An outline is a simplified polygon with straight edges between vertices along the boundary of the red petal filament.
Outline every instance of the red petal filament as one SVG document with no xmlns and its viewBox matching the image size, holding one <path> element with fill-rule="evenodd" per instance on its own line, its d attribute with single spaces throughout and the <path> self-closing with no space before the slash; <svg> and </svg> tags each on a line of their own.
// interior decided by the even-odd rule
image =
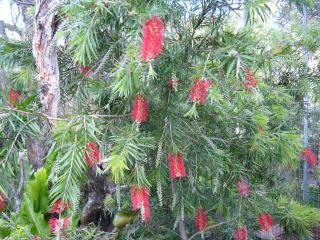
<svg viewBox="0 0 320 240">
<path fill-rule="evenodd" d="M 152 59 L 155 59 L 162 51 L 164 40 L 164 24 L 162 18 L 161 18 L 157 16 L 152 16 L 144 23 L 143 28 L 143 35 L 141 49 L 141 56 L 144 61 L 148 61 Z"/>
<path fill-rule="evenodd" d="M 169 153 L 168 156 L 168 160 L 170 173 L 171 179 L 175 179 L 179 177 L 185 177 L 187 176 L 186 171 L 184 166 L 184 162 L 183 158 L 182 153 L 178 152 L 177 154 L 173 153 Z"/>
<path fill-rule="evenodd" d="M 273 221 L 271 215 L 267 212 L 265 213 L 259 213 L 258 216 L 259 224 L 262 230 L 269 231 L 271 228 L 273 224 Z"/>
<path fill-rule="evenodd" d="M 249 92 L 252 90 L 252 87 L 256 86 L 258 82 L 257 81 L 252 72 L 250 69 L 246 69 L 245 72 L 245 77 L 246 79 L 244 83 L 245 87 L 245 90 Z"/>
<path fill-rule="evenodd" d="M 198 232 L 202 231 L 206 228 L 207 224 L 207 217 L 205 209 L 201 208 L 197 208 L 196 211 L 196 228 Z"/>
<path fill-rule="evenodd" d="M 131 189 L 131 197 L 132 207 L 135 211 L 136 210 L 140 209 L 141 211 L 142 221 L 149 221 L 151 217 L 150 203 L 149 200 L 149 189 L 146 187 L 132 186 Z"/>
<path fill-rule="evenodd" d="M 58 199 L 51 207 L 50 211 L 48 212 L 52 213 L 56 213 L 60 214 L 65 210 L 69 208 L 69 204 L 66 202 L 62 203 L 62 200 L 60 199 Z"/>
<path fill-rule="evenodd" d="M 89 141 L 86 145 L 84 152 L 86 162 L 89 167 L 93 167 L 94 165 L 100 161 L 100 154 L 99 147 L 97 143 L 92 141 Z"/>
<path fill-rule="evenodd" d="M 310 149 L 312 148 L 305 148 L 303 152 L 302 153 L 302 157 L 306 159 L 305 160 L 309 163 L 309 165 L 313 167 L 317 165 L 318 163 L 317 157 L 316 156 L 312 150 Z"/>
<path fill-rule="evenodd" d="M 17 91 L 13 89 L 10 89 L 9 92 L 9 105 L 11 106 L 15 106 L 19 103 L 21 95 L 21 92 L 17 90 Z"/>
<path fill-rule="evenodd" d="M 6 200 L 5 196 L 1 191 L 0 194 L 0 212 L 4 210 L 6 206 Z"/>
<path fill-rule="evenodd" d="M 210 80 L 206 80 L 196 79 L 195 81 L 194 79 L 194 84 L 190 92 L 190 95 L 189 95 L 193 102 L 199 103 L 200 104 L 204 104 L 206 101 L 208 91 L 212 84 L 212 81 Z"/>
<path fill-rule="evenodd" d="M 88 66 L 82 66 L 79 68 L 79 72 L 84 75 L 85 75 L 92 69 Z"/>
<path fill-rule="evenodd" d="M 141 123 L 145 122 L 148 116 L 148 108 L 147 99 L 142 95 L 137 95 L 134 100 L 132 108 L 132 114 L 131 112 L 132 118 L 132 120 L 136 121 L 140 123 Z"/>
<path fill-rule="evenodd" d="M 69 218 L 65 218 L 59 219 L 54 217 L 49 219 L 49 223 L 50 229 L 52 233 L 57 233 L 61 231 L 63 231 L 68 227 L 70 223 L 70 219 Z"/>
<path fill-rule="evenodd" d="M 247 197 L 249 193 L 249 187 L 247 179 L 243 178 L 245 179 L 238 180 L 236 183 L 237 188 L 239 192 L 242 197 Z"/>
<path fill-rule="evenodd" d="M 242 227 L 237 227 L 234 232 L 233 237 L 234 240 L 247 240 L 247 228 L 244 226 L 240 226 Z"/>
</svg>

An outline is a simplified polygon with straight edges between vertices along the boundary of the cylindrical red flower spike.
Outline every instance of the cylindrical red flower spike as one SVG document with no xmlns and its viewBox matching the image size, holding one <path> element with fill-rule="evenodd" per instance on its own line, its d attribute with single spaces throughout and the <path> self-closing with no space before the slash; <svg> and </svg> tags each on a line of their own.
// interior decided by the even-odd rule
<svg viewBox="0 0 320 240">
<path fill-rule="evenodd" d="M 130 192 L 131 190 L 131 196 L 132 208 L 135 210 L 140 209 L 141 211 L 142 221 L 149 221 L 151 217 L 150 205 L 149 198 L 149 189 L 146 187 L 132 186 Z"/>
<path fill-rule="evenodd" d="M 38 236 L 34 236 L 33 235 L 32 240 L 40 240 L 42 239 Z"/>
<path fill-rule="evenodd" d="M 251 91 L 252 87 L 256 86 L 258 82 L 257 81 L 252 72 L 250 69 L 246 69 L 245 72 L 246 76 L 245 74 L 246 79 L 244 83 L 245 87 L 246 92 L 247 91 Z"/>
<path fill-rule="evenodd" d="M 17 90 L 15 90 L 11 88 L 9 91 L 9 105 L 11 106 L 15 106 L 19 103 L 21 96 L 21 92 Z"/>
<path fill-rule="evenodd" d="M 5 195 L 1 192 L 0 193 L 0 212 L 4 210 L 6 206 L 6 199 Z"/>
<path fill-rule="evenodd" d="M 303 152 L 302 153 L 302 157 L 308 162 L 310 166 L 315 167 L 318 163 L 317 157 L 316 156 L 312 150 L 310 149 L 312 148 L 305 148 Z"/>
<path fill-rule="evenodd" d="M 50 211 L 48 212 L 52 213 L 56 213 L 61 214 L 62 212 L 70 207 L 68 203 L 66 202 L 62 203 L 62 200 L 60 199 L 58 199 L 51 207 Z"/>
<path fill-rule="evenodd" d="M 49 223 L 50 229 L 52 233 L 57 233 L 61 231 L 63 231 L 68 227 L 70 223 L 70 219 L 68 218 L 61 218 L 61 219 L 53 217 L 55 218 L 49 218 Z"/>
<path fill-rule="evenodd" d="M 198 232 L 202 231 L 206 228 L 207 224 L 207 217 L 205 209 L 201 208 L 197 208 L 196 211 L 196 219 L 195 217 L 196 223 L 196 228 Z"/>
<path fill-rule="evenodd" d="M 265 213 L 259 213 L 258 216 L 259 224 L 262 230 L 268 231 L 272 228 L 273 224 L 273 221 L 271 215 L 267 212 Z"/>
<path fill-rule="evenodd" d="M 141 56 L 144 61 L 148 61 L 152 59 L 154 59 L 162 52 L 164 40 L 164 24 L 162 18 L 161 18 L 157 16 L 152 16 L 144 23 L 143 28 L 143 35 L 141 47 Z"/>
<path fill-rule="evenodd" d="M 204 104 L 206 101 L 208 91 L 212 84 L 212 81 L 210 80 L 206 80 L 196 79 L 195 81 L 194 79 L 194 84 L 191 90 L 189 95 L 192 101 L 200 104 Z"/>
<path fill-rule="evenodd" d="M 244 226 L 240 226 L 236 228 L 233 235 L 233 239 L 236 240 L 247 240 L 247 236 L 248 236 L 247 232 L 247 228 Z"/>
<path fill-rule="evenodd" d="M 134 100 L 132 108 L 132 114 L 131 112 L 132 118 L 132 120 L 136 121 L 140 123 L 141 123 L 145 122 L 148 116 L 148 108 L 147 99 L 142 95 L 137 95 Z"/>
<path fill-rule="evenodd" d="M 175 179 L 179 177 L 185 177 L 187 176 L 186 171 L 184 166 L 184 162 L 183 158 L 182 153 L 178 152 L 177 154 L 173 153 L 169 153 L 168 156 L 168 162 L 170 173 L 171 179 Z"/>
<path fill-rule="evenodd" d="M 79 68 L 79 72 L 84 75 L 85 75 L 92 69 L 88 66 L 82 66 Z"/>
<path fill-rule="evenodd" d="M 239 192 L 242 197 L 247 197 L 249 193 L 249 186 L 248 182 L 246 178 L 245 178 L 238 180 L 236 183 L 237 188 Z"/>
<path fill-rule="evenodd" d="M 86 162 L 89 167 L 93 167 L 94 165 L 100 161 L 100 154 L 99 147 L 97 143 L 92 141 L 89 141 L 86 145 L 84 152 Z"/>
</svg>

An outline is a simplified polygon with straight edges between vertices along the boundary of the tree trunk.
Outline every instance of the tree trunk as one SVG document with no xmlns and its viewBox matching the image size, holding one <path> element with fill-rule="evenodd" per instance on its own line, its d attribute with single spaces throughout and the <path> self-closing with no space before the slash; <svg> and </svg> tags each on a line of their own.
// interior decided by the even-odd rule
<svg viewBox="0 0 320 240">
<path fill-rule="evenodd" d="M 60 99 L 59 72 L 57 54 L 57 48 L 54 44 L 54 37 L 58 27 L 58 23 L 56 14 L 56 10 L 58 5 L 58 0 L 36 0 L 36 9 L 34 23 L 33 48 L 32 48 L 37 70 L 37 79 L 39 86 L 39 94 L 41 105 L 41 111 L 48 116 L 54 118 L 58 116 L 59 103 Z M 44 136 L 39 139 L 29 138 L 27 144 L 29 161 L 30 161 L 36 170 L 44 164 L 44 158 L 49 147 L 48 141 L 50 138 L 50 131 L 46 131 L 48 123 L 44 122 L 40 124 L 44 127 L 42 127 Z M 49 121 L 50 128 L 54 123 L 53 121 Z"/>
<path fill-rule="evenodd" d="M 58 114 L 58 110 L 60 98 L 59 76 L 59 72 L 57 56 L 57 48 L 53 44 L 54 37 L 58 27 L 58 22 L 55 14 L 58 4 L 58 0 L 36 0 L 36 11 L 34 27 L 33 46 L 33 53 L 36 63 L 38 74 L 37 79 L 40 85 L 40 99 L 42 106 L 42 112 L 51 117 L 56 118 Z"/>
</svg>

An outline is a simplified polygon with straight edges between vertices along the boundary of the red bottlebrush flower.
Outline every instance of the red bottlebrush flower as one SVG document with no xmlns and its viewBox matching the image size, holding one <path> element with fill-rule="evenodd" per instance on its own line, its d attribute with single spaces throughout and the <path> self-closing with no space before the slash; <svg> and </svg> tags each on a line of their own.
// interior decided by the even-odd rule
<svg viewBox="0 0 320 240">
<path fill-rule="evenodd" d="M 151 217 L 150 205 L 149 198 L 149 189 L 146 187 L 131 186 L 131 196 L 132 208 L 135 210 L 140 209 L 141 211 L 142 221 L 149 221 Z"/>
<path fill-rule="evenodd" d="M 309 165 L 313 167 L 317 165 L 318 163 L 317 157 L 316 156 L 311 149 L 312 148 L 305 148 L 303 152 L 302 151 L 302 156 L 309 164 Z"/>
<path fill-rule="evenodd" d="M 205 209 L 201 208 L 197 208 L 196 211 L 196 227 L 197 231 L 202 231 L 206 228 L 207 224 L 207 217 Z"/>
<path fill-rule="evenodd" d="M 140 123 L 141 123 L 145 122 L 148 116 L 148 108 L 147 99 L 142 95 L 137 95 L 134 100 L 132 108 L 132 120 L 136 121 Z"/>
<path fill-rule="evenodd" d="M 59 214 L 63 212 L 64 210 L 69 208 L 69 204 L 66 202 L 62 203 L 62 200 L 60 199 L 58 199 L 51 207 L 50 211 L 48 212 L 53 213 L 57 213 Z"/>
<path fill-rule="evenodd" d="M 262 230 L 268 231 L 272 228 L 273 224 L 273 221 L 271 215 L 267 212 L 265 213 L 259 213 L 258 216 L 259 224 Z"/>
<path fill-rule="evenodd" d="M 86 145 L 86 147 L 84 151 L 85 159 L 89 167 L 93 167 L 95 164 L 99 162 L 100 158 L 100 154 L 99 147 L 97 143 L 92 141 L 89 141 Z"/>
<path fill-rule="evenodd" d="M 247 197 L 249 193 L 249 187 L 247 179 L 243 178 L 245 179 L 238 180 L 236 183 L 237 188 L 239 192 L 242 197 Z"/>
<path fill-rule="evenodd" d="M 180 152 L 176 154 L 174 153 L 169 153 L 168 156 L 168 160 L 170 173 L 171 179 L 174 179 L 180 177 L 185 177 L 187 176 L 186 171 L 184 166 L 184 162 L 182 154 Z"/>
<path fill-rule="evenodd" d="M 168 81 L 168 86 L 175 89 L 178 87 L 179 83 L 180 82 L 176 79 L 172 79 Z"/>
<path fill-rule="evenodd" d="M 164 40 L 164 24 L 162 18 L 161 18 L 157 16 L 152 16 L 144 23 L 143 28 L 143 35 L 141 49 L 141 56 L 144 61 L 149 61 L 147 60 L 155 59 L 162 51 Z"/>
<path fill-rule="evenodd" d="M 88 66 L 82 66 L 79 68 L 79 72 L 84 75 L 85 75 L 92 69 Z"/>
<path fill-rule="evenodd" d="M 245 72 L 245 77 L 246 79 L 244 83 L 245 87 L 246 92 L 247 91 L 251 91 L 252 87 L 256 86 L 258 82 L 257 81 L 252 72 L 250 69 L 246 69 Z"/>
<path fill-rule="evenodd" d="M 40 240 L 42 239 L 38 236 L 34 236 L 33 235 L 32 240 Z"/>
<path fill-rule="evenodd" d="M 70 223 L 70 219 L 68 218 L 60 218 L 62 219 L 57 218 L 53 217 L 55 218 L 50 218 L 49 221 L 50 229 L 52 233 L 56 233 L 62 231 L 63 231 L 68 227 Z"/>
<path fill-rule="evenodd" d="M 17 91 L 13 89 L 10 89 L 9 92 L 9 105 L 11 106 L 15 106 L 19 103 L 21 95 L 21 92 L 17 90 Z"/>
<path fill-rule="evenodd" d="M 200 104 L 204 104 L 206 101 L 207 94 L 208 90 L 211 86 L 212 85 L 212 81 L 210 80 L 204 80 L 196 79 L 195 81 L 194 79 L 194 84 L 190 92 L 190 95 L 189 95 L 193 102 L 199 103 Z"/>
<path fill-rule="evenodd" d="M 5 195 L 1 192 L 0 193 L 0 212 L 4 210 L 6 206 L 6 199 Z"/>
<path fill-rule="evenodd" d="M 234 232 L 233 237 L 234 240 L 247 240 L 247 228 L 244 226 L 240 226 L 242 227 L 237 227 Z"/>
</svg>

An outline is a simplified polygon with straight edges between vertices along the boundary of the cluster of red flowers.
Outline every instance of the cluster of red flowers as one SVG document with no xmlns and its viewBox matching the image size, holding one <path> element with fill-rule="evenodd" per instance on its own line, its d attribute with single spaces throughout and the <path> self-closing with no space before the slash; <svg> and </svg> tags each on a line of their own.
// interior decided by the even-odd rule
<svg viewBox="0 0 320 240">
<path fill-rule="evenodd" d="M 66 217 L 60 218 L 55 217 L 51 217 L 49 220 L 49 224 L 51 232 L 54 233 L 62 232 L 63 231 L 69 226 L 70 222 L 70 218 Z M 49 213 L 54 214 L 61 214 L 70 207 L 69 203 L 61 200 L 63 199 L 58 199 L 51 207 Z"/>
<path fill-rule="evenodd" d="M 56 233 L 64 231 L 69 225 L 70 223 L 70 218 L 65 217 L 60 219 L 54 217 L 49 219 L 49 223 L 50 229 L 52 233 Z"/>
<path fill-rule="evenodd" d="M 134 100 L 132 108 L 132 114 L 131 112 L 132 120 L 142 123 L 145 122 L 148 116 L 148 108 L 147 99 L 142 95 L 137 95 Z"/>
<path fill-rule="evenodd" d="M 143 35 L 141 49 L 141 56 L 144 61 L 149 61 L 147 60 L 155 59 L 162 51 L 164 40 L 164 24 L 163 19 L 157 16 L 152 16 L 144 23 L 143 28 Z"/>
<path fill-rule="evenodd" d="M 239 192 L 242 197 L 247 197 L 249 193 L 249 185 L 247 179 L 243 178 L 243 179 L 237 181 L 236 184 L 237 188 Z"/>
<path fill-rule="evenodd" d="M 85 75 L 92 69 L 88 66 L 82 66 L 79 68 L 79 72 L 84 75 Z"/>
<path fill-rule="evenodd" d="M 204 104 L 206 101 L 206 99 L 208 91 L 212 84 L 212 81 L 210 80 L 206 80 L 196 79 L 195 81 L 194 79 L 194 84 L 190 92 L 190 97 L 192 100 L 192 101 L 200 104 Z"/>
<path fill-rule="evenodd" d="M 247 228 L 244 226 L 240 226 L 236 228 L 233 235 L 233 239 L 236 240 L 247 240 L 248 233 L 247 232 Z"/>
<path fill-rule="evenodd" d="M 56 213 L 60 214 L 65 210 L 69 208 L 69 203 L 65 202 L 61 202 L 63 201 L 60 199 L 58 199 L 51 207 L 50 211 L 48 212 L 51 213 Z"/>
<path fill-rule="evenodd" d="M 6 206 L 6 200 L 5 196 L 1 191 L 0 194 L 0 212 L 4 210 Z"/>
<path fill-rule="evenodd" d="M 149 221 L 151 217 L 150 205 L 149 198 L 149 189 L 146 187 L 132 186 L 131 189 L 131 197 L 132 207 L 135 211 L 136 210 L 140 209 L 141 211 L 142 221 Z"/>
<path fill-rule="evenodd" d="M 246 79 L 244 83 L 245 87 L 246 92 L 247 91 L 251 91 L 252 87 L 256 86 L 258 82 L 257 81 L 255 77 L 250 69 L 246 69 L 245 72 L 245 77 Z"/>
<path fill-rule="evenodd" d="M 197 208 L 196 211 L 196 218 L 195 216 L 196 228 L 198 232 L 202 231 L 206 228 L 207 224 L 207 217 L 205 209 L 201 208 Z"/>
<path fill-rule="evenodd" d="M 84 152 L 86 162 L 89 167 L 92 167 L 100 161 L 100 154 L 99 147 L 97 143 L 92 141 L 89 141 L 86 145 Z"/>
<path fill-rule="evenodd" d="M 15 106 L 19 103 L 21 96 L 21 92 L 17 90 L 15 90 L 11 88 L 9 91 L 9 104 L 11 107 Z"/>
<path fill-rule="evenodd" d="M 311 149 L 312 148 L 305 148 L 303 152 L 302 151 L 302 156 L 309 164 L 309 165 L 313 167 L 317 165 L 318 163 L 317 157 L 316 157 L 314 153 Z"/>
<path fill-rule="evenodd" d="M 273 224 L 273 221 L 271 215 L 267 212 L 265 213 L 259 213 L 258 216 L 259 224 L 262 230 L 268 231 L 272 228 Z"/>
<path fill-rule="evenodd" d="M 186 177 L 186 171 L 184 166 L 184 162 L 183 158 L 182 153 L 178 152 L 177 154 L 173 153 L 169 153 L 168 156 L 168 162 L 170 173 L 171 179 L 174 179 L 180 177 Z"/>
</svg>

